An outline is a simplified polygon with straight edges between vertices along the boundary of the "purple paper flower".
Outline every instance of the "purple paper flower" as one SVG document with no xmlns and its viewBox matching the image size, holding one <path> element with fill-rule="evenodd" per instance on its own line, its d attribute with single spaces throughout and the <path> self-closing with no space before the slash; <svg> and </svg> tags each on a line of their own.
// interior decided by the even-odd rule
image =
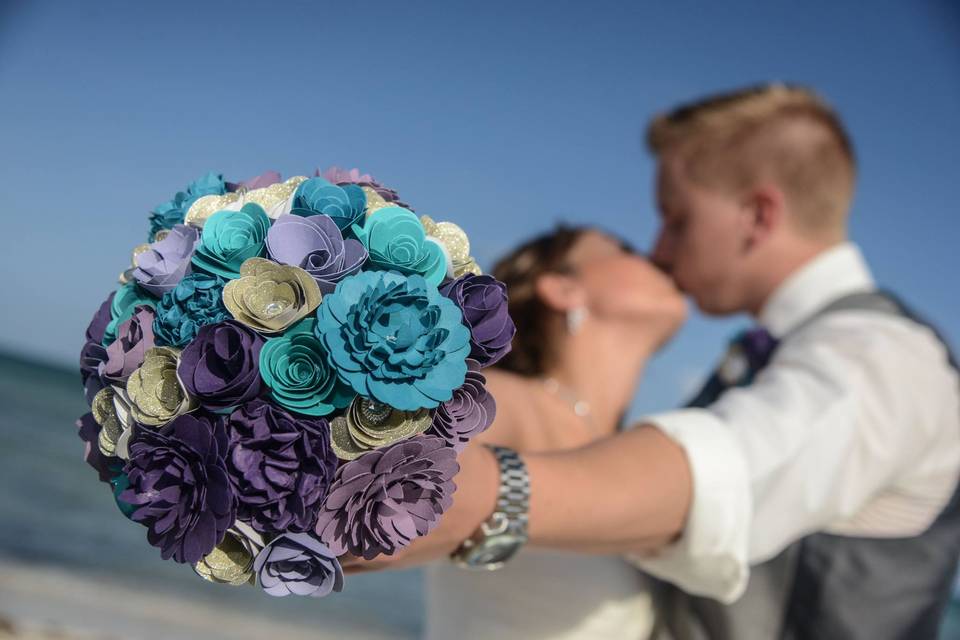
<svg viewBox="0 0 960 640">
<path fill-rule="evenodd" d="M 195 248 L 199 241 L 199 234 L 196 228 L 177 223 L 163 239 L 150 245 L 149 249 L 136 257 L 136 266 L 132 272 L 132 277 L 139 283 L 141 287 L 155 296 L 160 297 L 168 291 L 172 290 L 191 269 L 191 261 Z"/>
<path fill-rule="evenodd" d="M 278 407 L 261 400 L 254 400 L 233 412 L 225 424 L 229 438 L 229 452 L 227 463 L 231 482 L 238 499 L 238 518 L 262 533 L 303 532 L 311 530 L 335 473 L 338 461 L 331 447 L 329 424 L 323 419 L 295 418 Z"/>
<path fill-rule="evenodd" d="M 258 396 L 262 387 L 258 363 L 264 339 L 243 324 L 232 320 L 200 327 L 196 337 L 182 350 L 177 373 L 189 394 L 198 399 L 201 405 L 212 410 L 226 409 L 241 404 Z"/>
<path fill-rule="evenodd" d="M 111 292 L 107 299 L 102 303 L 86 329 L 86 340 L 80 354 L 80 368 L 82 383 L 84 387 L 84 395 L 88 405 L 92 403 L 93 398 L 105 385 L 99 375 L 101 363 L 105 362 L 108 357 L 106 349 L 101 344 L 107 327 L 112 319 L 111 306 L 116 292 Z"/>
<path fill-rule="evenodd" d="M 436 411 L 428 434 L 441 437 L 458 452 L 462 451 L 473 437 L 486 430 L 493 423 L 496 413 L 496 404 L 494 398 L 485 388 L 486 379 L 479 371 L 480 367 L 476 361 L 467 360 L 468 370 L 463 386 L 454 391 L 452 399 L 440 405 Z"/>
<path fill-rule="evenodd" d="M 251 190 L 263 188 L 282 181 L 281 173 L 274 171 L 267 171 L 262 174 L 237 183 L 226 182 L 226 187 L 228 191 L 233 192 L 243 189 Z"/>
<path fill-rule="evenodd" d="M 440 290 L 443 295 L 453 300 L 462 311 L 465 323 L 471 330 L 471 350 L 470 357 L 478 362 L 482 368 L 490 366 L 509 353 L 516 328 L 508 313 L 507 294 L 505 285 L 491 276 L 467 274 L 441 286 Z"/>
<path fill-rule="evenodd" d="M 323 544 L 310 534 L 305 533 L 281 534 L 260 551 L 254 563 L 254 570 L 264 591 L 270 595 L 280 597 L 290 595 L 321 597 L 326 596 L 332 591 L 341 592 L 343 584 L 343 572 L 337 557 Z"/>
<path fill-rule="evenodd" d="M 446 445 L 442 438 L 431 436 L 419 436 L 365 454 L 341 467 L 324 505 L 316 526 L 317 535 L 337 555 L 347 552 L 369 560 L 382 553 L 391 555 L 417 538 L 428 533 L 438 522 L 441 515 L 452 503 L 452 495 L 456 488 L 452 479 L 459 470 L 455 451 Z"/>
<path fill-rule="evenodd" d="M 307 217 L 295 215 L 281 215 L 268 230 L 266 245 L 270 257 L 280 263 L 303 268 L 316 280 L 322 293 L 332 293 L 341 279 L 358 271 L 368 257 L 367 252 L 362 243 L 355 239 L 344 239 L 341 231 L 333 219 L 325 215 L 315 215 Z"/>
<path fill-rule="evenodd" d="M 94 418 L 92 414 L 88 412 L 79 418 L 75 424 L 78 430 L 78 435 L 84 443 L 84 460 L 96 471 L 101 482 L 108 483 L 123 466 L 123 461 L 118 458 L 104 455 L 99 448 L 98 441 L 101 428 Z"/>
<path fill-rule="evenodd" d="M 314 172 L 316 177 L 321 177 L 336 185 L 349 184 L 356 184 L 362 187 L 370 187 L 387 202 L 413 211 L 412 207 L 400 200 L 397 192 L 377 182 L 371 174 L 361 174 L 358 168 L 348 170 L 333 166 L 322 172 L 318 169 Z"/>
<path fill-rule="evenodd" d="M 118 326 L 117 339 L 106 348 L 107 360 L 99 365 L 100 379 L 109 384 L 124 385 L 133 372 L 143 364 L 145 352 L 155 346 L 153 327 L 155 316 L 154 309 L 146 305 L 138 305 L 131 317 Z"/>
<path fill-rule="evenodd" d="M 131 518 L 148 528 L 148 543 L 161 549 L 161 557 L 183 563 L 194 563 L 213 550 L 235 520 L 236 504 L 223 457 L 227 449 L 225 432 L 219 424 L 205 415 L 186 414 L 178 417 L 157 430 L 146 428 L 138 430 L 130 445 L 130 458 L 124 469 L 131 485 L 119 495 L 121 500 L 137 507 Z"/>
</svg>

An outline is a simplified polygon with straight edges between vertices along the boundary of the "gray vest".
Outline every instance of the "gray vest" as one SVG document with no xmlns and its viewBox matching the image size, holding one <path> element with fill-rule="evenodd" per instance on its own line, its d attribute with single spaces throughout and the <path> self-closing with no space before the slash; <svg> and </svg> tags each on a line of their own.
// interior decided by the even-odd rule
<svg viewBox="0 0 960 640">
<path fill-rule="evenodd" d="M 821 639 L 866 640 L 900 639 L 919 640 L 936 638 L 944 609 L 949 599 L 960 553 L 960 486 L 956 487 L 950 501 L 925 533 L 911 538 L 862 538 L 815 533 L 795 542 L 774 558 L 751 568 L 751 577 L 745 594 L 731 606 L 710 599 L 690 596 L 663 582 L 656 588 L 663 627 L 659 637 L 687 640 Z M 837 300 L 808 319 L 801 327 L 825 313 L 841 310 L 863 310 L 900 315 L 931 328 L 889 293 L 857 293 Z M 712 393 L 721 394 L 714 379 Z M 957 369 L 956 360 L 950 355 L 950 364 Z M 704 391 L 696 399 L 704 401 Z"/>
</svg>

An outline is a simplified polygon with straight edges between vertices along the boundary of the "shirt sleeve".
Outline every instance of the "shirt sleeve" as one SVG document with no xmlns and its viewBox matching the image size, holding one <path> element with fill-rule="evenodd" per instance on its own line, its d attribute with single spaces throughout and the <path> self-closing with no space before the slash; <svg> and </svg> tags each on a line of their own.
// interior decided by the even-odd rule
<svg viewBox="0 0 960 640">
<path fill-rule="evenodd" d="M 634 558 L 643 569 L 689 592 L 729 602 L 738 598 L 746 585 L 750 564 L 770 559 L 795 540 L 856 515 L 870 499 L 929 452 L 945 422 L 935 419 L 936 401 L 926 405 L 917 399 L 957 393 L 944 385 L 955 379 L 944 375 L 945 351 L 925 331 L 899 320 L 837 313 L 810 325 L 780 347 L 771 362 L 749 387 L 730 390 L 706 410 L 686 409 L 644 418 L 684 447 L 693 477 L 693 500 L 682 538 L 653 558 Z M 909 524 L 900 534 L 918 535 L 938 512 L 933 508 L 927 521 Z M 944 484 L 947 499 L 954 480 Z"/>
</svg>

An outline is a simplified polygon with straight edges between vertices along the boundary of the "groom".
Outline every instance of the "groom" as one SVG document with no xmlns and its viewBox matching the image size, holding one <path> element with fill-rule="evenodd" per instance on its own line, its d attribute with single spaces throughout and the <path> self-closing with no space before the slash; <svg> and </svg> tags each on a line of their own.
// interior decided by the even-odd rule
<svg viewBox="0 0 960 640">
<path fill-rule="evenodd" d="M 668 593 L 662 613 L 676 638 L 934 638 L 960 553 L 960 382 L 944 342 L 892 296 L 879 293 L 860 250 L 845 238 L 856 170 L 852 147 L 837 115 L 811 91 L 773 84 L 710 98 L 654 119 L 647 140 L 658 161 L 657 191 L 662 225 L 653 256 L 706 314 L 750 313 L 759 325 L 734 343 L 723 362 L 690 407 L 645 418 L 638 427 L 576 451 L 530 455 L 472 446 L 463 453 L 455 503 L 435 531 L 396 558 L 347 565 L 357 570 L 415 563 L 453 553 L 460 563 L 493 568 L 522 543 L 575 550 L 630 553 L 645 570 L 678 588 Z"/>
</svg>

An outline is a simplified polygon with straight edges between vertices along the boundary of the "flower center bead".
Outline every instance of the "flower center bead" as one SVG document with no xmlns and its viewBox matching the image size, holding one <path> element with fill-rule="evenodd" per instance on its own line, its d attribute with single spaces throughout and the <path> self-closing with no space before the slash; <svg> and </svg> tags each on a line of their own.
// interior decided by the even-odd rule
<svg viewBox="0 0 960 640">
<path fill-rule="evenodd" d="M 286 305 L 281 302 L 276 301 L 272 301 L 265 306 L 264 310 L 265 314 L 269 317 L 274 317 L 278 315 L 284 311 Z"/>
</svg>

